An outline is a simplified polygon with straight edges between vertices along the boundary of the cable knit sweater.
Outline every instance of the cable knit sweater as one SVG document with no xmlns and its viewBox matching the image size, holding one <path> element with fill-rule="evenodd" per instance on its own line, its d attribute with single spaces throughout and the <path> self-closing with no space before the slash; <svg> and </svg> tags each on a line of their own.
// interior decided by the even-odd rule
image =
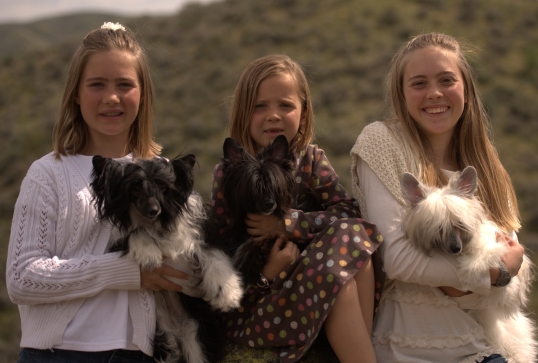
<svg viewBox="0 0 538 363">
<path fill-rule="evenodd" d="M 106 289 L 116 289 L 129 290 L 129 311 L 134 326 L 133 341 L 145 354 L 152 355 L 153 351 L 151 343 L 155 329 L 155 316 L 153 295 L 149 290 L 140 290 L 140 276 L 139 267 L 132 260 L 120 257 L 120 253 L 105 253 L 110 234 L 111 225 L 98 221 L 95 209 L 91 202 L 91 195 L 88 182 L 69 155 L 56 160 L 51 152 L 33 163 L 22 183 L 19 196 L 15 206 L 8 252 L 6 275 L 8 292 L 12 301 L 19 305 L 22 329 L 21 346 L 42 349 L 51 348 L 61 344 L 64 331 L 85 300 Z"/>
</svg>

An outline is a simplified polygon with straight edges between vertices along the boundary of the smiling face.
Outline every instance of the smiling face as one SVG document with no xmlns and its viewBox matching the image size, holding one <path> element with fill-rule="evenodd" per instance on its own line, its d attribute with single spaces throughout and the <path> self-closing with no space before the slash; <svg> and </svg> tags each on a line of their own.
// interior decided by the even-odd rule
<svg viewBox="0 0 538 363">
<path fill-rule="evenodd" d="M 258 148 L 268 146 L 279 135 L 285 135 L 289 144 L 296 135 L 300 126 L 304 123 L 305 117 L 302 111 L 302 103 L 297 91 L 295 80 L 288 74 L 284 74 L 267 78 L 260 83 L 256 97 L 254 109 L 249 128 L 251 136 Z"/>
<path fill-rule="evenodd" d="M 452 137 L 455 127 L 463 112 L 465 103 L 465 96 L 464 81 L 458 63 L 457 54 L 437 47 L 428 47 L 411 52 L 404 57 L 405 67 L 403 74 L 403 91 L 408 112 L 433 145 L 437 144 L 448 145 Z"/>
<path fill-rule="evenodd" d="M 109 154 L 110 145 L 126 147 L 130 128 L 137 116 L 141 98 L 141 88 L 136 69 L 136 58 L 125 51 L 108 51 L 93 54 L 88 59 L 81 76 L 75 101 L 80 107 L 81 113 L 90 133 L 90 146 L 88 151 L 89 155 L 102 154 Z"/>
</svg>

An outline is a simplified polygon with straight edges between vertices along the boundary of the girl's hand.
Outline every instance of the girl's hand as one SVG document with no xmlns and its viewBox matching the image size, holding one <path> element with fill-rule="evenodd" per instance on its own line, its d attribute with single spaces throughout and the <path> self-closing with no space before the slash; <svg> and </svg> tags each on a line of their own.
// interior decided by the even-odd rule
<svg viewBox="0 0 538 363">
<path fill-rule="evenodd" d="M 151 271 L 146 271 L 141 269 L 141 288 L 151 289 L 155 291 L 166 290 L 181 292 L 183 287 L 174 283 L 165 277 L 166 276 L 182 279 L 187 279 L 190 277 L 184 272 L 176 269 L 170 266 L 164 264 L 160 267 L 156 268 Z"/>
<path fill-rule="evenodd" d="M 262 270 L 262 274 L 270 281 L 271 281 L 277 276 L 292 262 L 299 256 L 299 249 L 296 244 L 290 241 L 284 242 L 285 240 L 284 236 L 280 236 L 275 242 L 270 252 L 267 262 Z M 284 248 L 281 248 L 283 243 L 285 243 Z"/>
<path fill-rule="evenodd" d="M 273 214 L 269 215 L 265 215 L 249 213 L 244 221 L 247 227 L 247 232 L 253 237 L 253 241 L 257 242 L 262 240 L 268 237 L 277 235 L 285 233 L 285 226 L 282 220 L 281 220 Z"/>
<path fill-rule="evenodd" d="M 504 243 L 508 249 L 505 253 L 501 258 L 501 260 L 505 265 L 508 271 L 512 277 L 517 275 L 521 266 L 523 262 L 524 252 L 524 247 L 510 237 L 501 233 L 497 233 L 497 243 Z M 498 272 L 497 275 L 498 278 Z"/>
</svg>

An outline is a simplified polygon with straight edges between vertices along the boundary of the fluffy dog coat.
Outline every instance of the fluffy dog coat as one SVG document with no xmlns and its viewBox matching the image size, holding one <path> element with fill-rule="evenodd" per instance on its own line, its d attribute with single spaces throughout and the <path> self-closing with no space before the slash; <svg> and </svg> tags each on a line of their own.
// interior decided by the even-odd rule
<svg viewBox="0 0 538 363">
<path fill-rule="evenodd" d="M 280 135 L 275 139 L 273 143 L 253 156 L 240 146 L 231 138 L 227 138 L 223 146 L 223 171 L 225 175 L 222 184 L 223 196 L 228 206 L 230 221 L 225 230 L 222 240 L 223 246 L 233 258 L 234 265 L 242 274 L 246 284 L 255 284 L 258 280 L 269 253 L 279 234 L 255 243 L 246 230 L 244 222 L 247 213 L 267 215 L 273 214 L 283 221 L 285 214 L 292 208 L 306 210 L 312 210 L 318 203 L 313 194 L 299 206 L 293 195 L 295 184 L 294 178 L 292 173 L 294 169 L 294 155 L 290 152 L 286 136 Z"/>
<path fill-rule="evenodd" d="M 165 291 L 155 292 L 157 323 L 154 344 L 154 356 L 158 362 L 175 362 L 206 363 L 218 358 L 219 344 L 219 328 L 215 310 L 227 311 L 240 305 L 242 290 L 240 278 L 232 266 L 229 258 L 221 250 L 207 245 L 204 240 L 205 213 L 201 198 L 193 190 L 193 178 L 192 169 L 196 160 L 192 154 L 169 161 L 163 158 L 122 163 L 98 156 L 93 157 L 94 169 L 92 187 L 99 217 L 108 220 L 116 227 L 113 231 L 113 244 L 109 251 L 122 251 L 127 258 L 132 258 L 145 270 L 151 270 L 167 262 L 189 274 L 189 280 L 172 279 L 183 287 L 183 293 Z"/>
<path fill-rule="evenodd" d="M 488 219 L 482 205 L 474 196 L 477 185 L 477 175 L 474 167 L 467 167 L 460 173 L 454 173 L 446 187 L 434 188 L 423 185 L 411 174 L 405 173 L 401 180 L 401 189 L 409 208 L 405 217 L 403 226 L 406 237 L 425 253 L 430 254 L 433 248 L 439 248 L 450 254 L 458 254 L 458 276 L 464 284 L 476 284 L 492 268 L 500 266 L 502 257 L 506 248 L 504 244 L 496 242 L 497 226 Z M 528 302 L 528 294 L 530 287 L 532 268 L 530 260 L 524 255 L 524 260 L 518 275 L 512 278 L 510 284 L 503 288 L 492 287 L 489 295 L 485 297 L 487 307 L 483 309 L 471 310 L 470 314 L 483 326 L 486 338 L 498 352 L 511 362 L 524 363 L 535 362 L 537 346 L 534 336 L 535 326 L 522 310 Z"/>
</svg>

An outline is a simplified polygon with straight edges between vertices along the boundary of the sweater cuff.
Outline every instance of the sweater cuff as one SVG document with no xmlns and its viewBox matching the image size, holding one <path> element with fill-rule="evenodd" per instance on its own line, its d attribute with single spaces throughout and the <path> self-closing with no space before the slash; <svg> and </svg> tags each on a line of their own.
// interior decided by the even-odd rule
<svg viewBox="0 0 538 363">
<path fill-rule="evenodd" d="M 141 279 L 139 265 L 131 259 L 125 257 L 121 257 L 120 251 L 103 255 L 100 259 L 99 266 L 102 271 L 99 278 L 101 279 L 106 288 L 112 289 L 129 290 L 136 290 L 140 289 Z"/>
</svg>

